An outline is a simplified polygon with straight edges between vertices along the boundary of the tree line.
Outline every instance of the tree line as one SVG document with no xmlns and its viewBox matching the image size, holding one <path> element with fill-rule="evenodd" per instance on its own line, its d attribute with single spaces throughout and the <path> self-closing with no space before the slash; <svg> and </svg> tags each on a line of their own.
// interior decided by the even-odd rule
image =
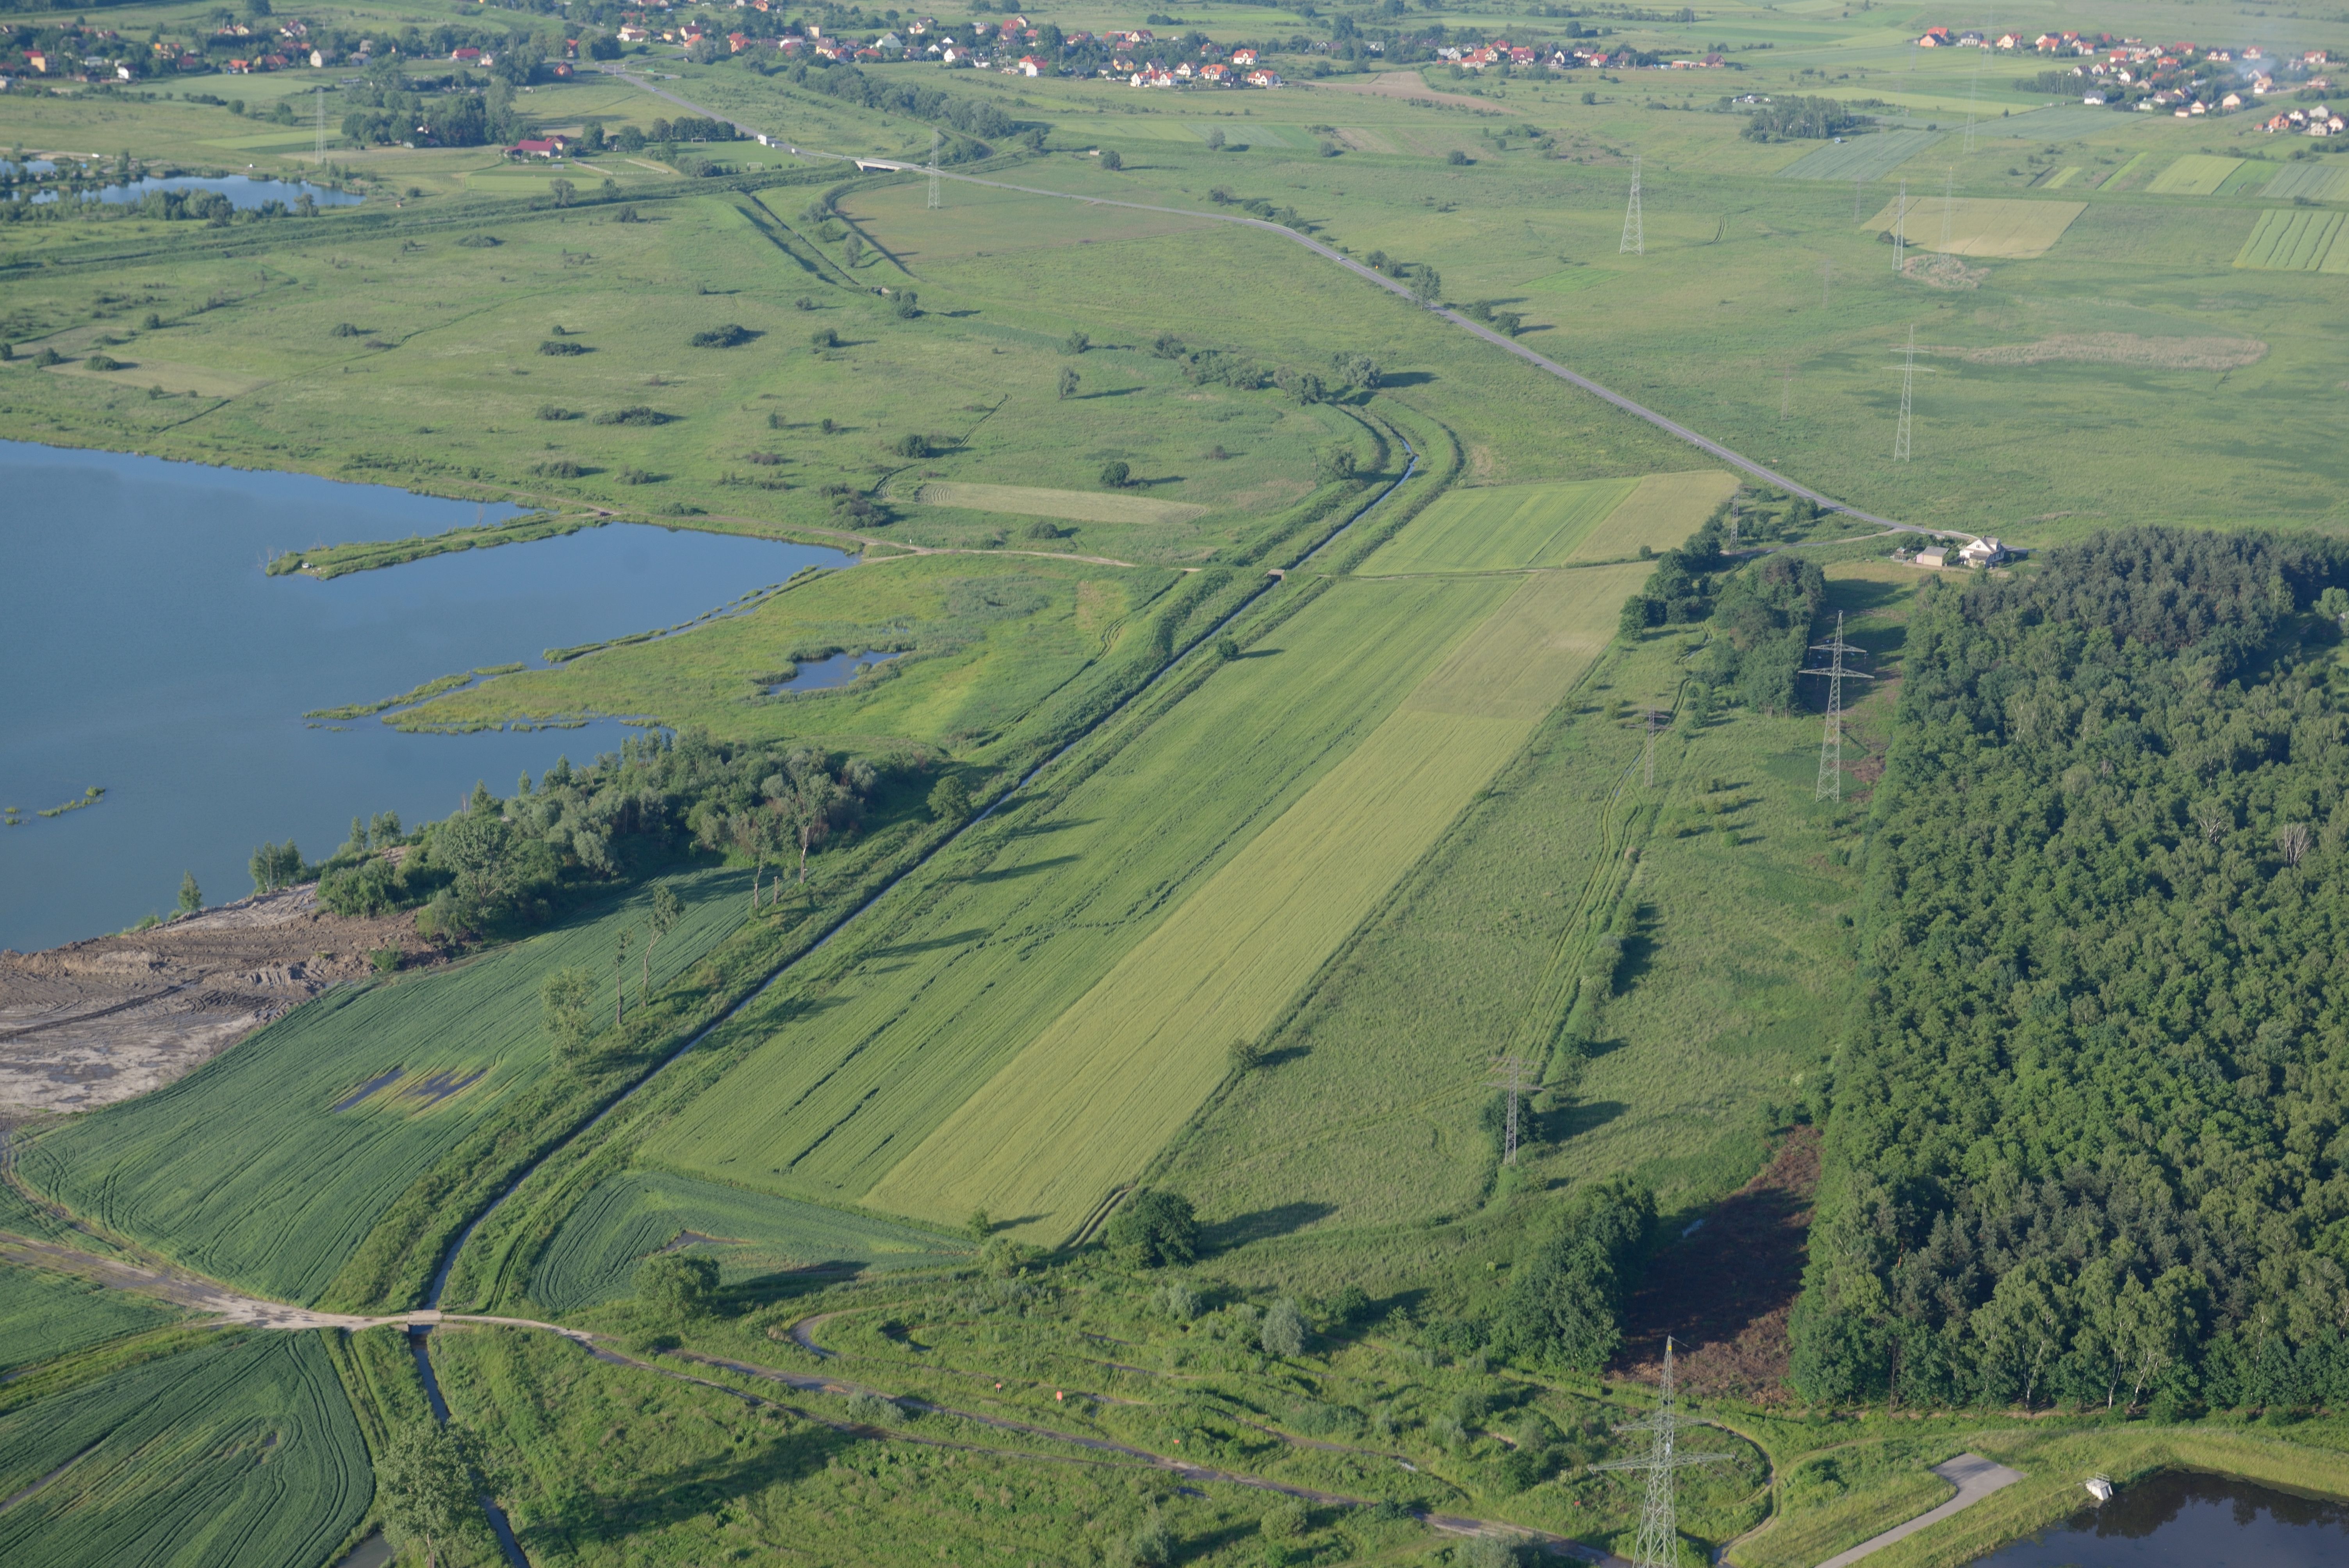
<svg viewBox="0 0 2349 1568">
<path fill-rule="evenodd" d="M 1857 1013 L 1834 1061 L 1811 1262 L 1793 1323 L 1795 1386 L 1812 1398 L 2086 1407 L 2305 1406 L 2349 1399 L 2349 973 L 2340 935 L 2349 919 L 2349 703 L 2339 684 L 2349 549 L 2336 541 L 2139 529 L 2059 549 L 2031 576 L 1926 586 L 1909 623 L 1896 735 L 1871 814 Z"/>
</svg>

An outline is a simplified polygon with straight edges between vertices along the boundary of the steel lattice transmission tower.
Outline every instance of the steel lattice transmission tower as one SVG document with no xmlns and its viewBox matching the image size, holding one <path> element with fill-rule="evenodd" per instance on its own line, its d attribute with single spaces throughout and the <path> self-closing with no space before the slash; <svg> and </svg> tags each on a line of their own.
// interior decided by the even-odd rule
<svg viewBox="0 0 2349 1568">
<path fill-rule="evenodd" d="M 1627 213 L 1619 253 L 1644 256 L 1644 246 L 1641 200 L 1640 160 L 1635 154 Z"/>
<path fill-rule="evenodd" d="M 1828 681 L 1828 697 L 1815 799 L 1839 799 L 1842 777 L 1840 756 L 1843 682 L 1847 679 L 1873 680 L 1873 676 L 1844 667 L 1847 654 L 1866 657 L 1866 650 L 1847 643 L 1843 636 L 1844 615 L 1838 611 L 1835 635 L 1829 643 L 1812 645 L 1810 651 L 1828 655 L 1827 668 L 1801 670 L 1802 675 L 1825 676 Z"/>
<path fill-rule="evenodd" d="M 1504 1165 L 1514 1166 L 1519 1141 L 1520 1102 L 1523 1090 L 1526 1064 L 1524 1057 L 1514 1051 L 1495 1058 L 1492 1074 L 1488 1081 L 1496 1088 L 1506 1088 L 1507 1094 Z"/>
<path fill-rule="evenodd" d="M 1904 177 L 1901 182 L 1897 206 L 1894 230 L 1893 251 L 1896 277 L 1902 272 L 1906 246 L 1905 222 L 1907 208 L 1907 181 Z"/>
<path fill-rule="evenodd" d="M 1913 372 L 1915 327 L 1911 325 L 1904 363 L 1902 387 L 1894 455 L 1895 461 L 1909 461 L 1911 456 Z"/>
<path fill-rule="evenodd" d="M 1941 248 L 1945 253 L 1950 249 L 1952 234 L 1952 218 L 1954 170 L 1952 166 L 1945 171 L 1945 191 L 1941 227 Z"/>
<path fill-rule="evenodd" d="M 1639 716 L 1645 730 L 1642 761 L 1645 786 L 1652 788 L 1653 783 L 1654 740 L 1659 731 L 1669 726 L 1672 716 L 1671 710 L 1651 707 L 1641 710 Z"/>
<path fill-rule="evenodd" d="M 1729 1455 L 1681 1453 L 1675 1440 L 1684 1425 L 1674 1407 L 1672 1341 L 1667 1338 L 1658 1407 L 1646 1419 L 1616 1427 L 1618 1432 L 1649 1431 L 1653 1435 L 1647 1457 L 1588 1467 L 1595 1472 L 1644 1473 L 1647 1479 L 1645 1502 L 1632 1562 L 1639 1568 L 1676 1568 L 1678 1560 L 1673 1476 L 1679 1470 L 1729 1460 Z"/>
<path fill-rule="evenodd" d="M 942 206 L 940 179 L 937 165 L 942 141 L 942 133 L 934 129 L 928 172 L 927 209 L 939 210 Z"/>
</svg>

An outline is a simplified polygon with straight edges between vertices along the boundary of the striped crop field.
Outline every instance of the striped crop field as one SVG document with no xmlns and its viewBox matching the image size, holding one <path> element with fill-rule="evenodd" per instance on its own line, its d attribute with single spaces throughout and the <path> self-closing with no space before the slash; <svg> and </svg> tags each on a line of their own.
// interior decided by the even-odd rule
<svg viewBox="0 0 2349 1568">
<path fill-rule="evenodd" d="M 1075 781 L 1056 789 L 1049 771 L 1033 792 L 992 817 L 838 942 L 713 1035 L 711 1050 L 756 1040 L 757 1047 L 647 1144 L 647 1161 L 718 1181 L 853 1205 L 1226 863 L 1249 857 L 1256 835 L 1375 727 L 1517 583 L 1507 579 L 1353 581 L 1286 591 L 1320 594 L 1114 748 L 1088 774 L 1089 751 L 1062 765 Z"/>
<path fill-rule="evenodd" d="M 1909 246 L 1962 255 L 2030 260 L 2044 254 L 2085 209 L 2085 203 L 2006 199 L 1910 197 L 1906 211 L 1906 240 Z M 1879 232 L 1890 230 L 1901 215 L 1899 198 L 1880 209 L 1864 227 Z M 1948 239 L 1943 241 L 1945 212 Z"/>
<path fill-rule="evenodd" d="M 982 1206 L 1040 1241 L 1069 1236 L 1191 1118 L 1228 1071 L 1227 1045 L 1266 1033 L 1340 944 L 1512 755 L 1608 643 L 1621 604 L 1651 569 L 1630 565 L 1535 576 L 1493 613 L 1367 738 L 903 1161 L 867 1196 L 871 1205 L 941 1221 Z"/>
<path fill-rule="evenodd" d="M 1845 181 L 1880 179 L 1941 139 L 1938 133 L 1916 131 L 1890 131 L 1851 138 L 1843 143 L 1821 147 L 1775 172 L 1775 178 Z"/>
<path fill-rule="evenodd" d="M 119 1337 L 171 1325 L 185 1316 L 179 1309 L 143 1297 L 105 1288 L 82 1279 L 37 1268 L 0 1265 L 0 1376 Z"/>
<path fill-rule="evenodd" d="M 2292 209 L 2264 211 L 2233 263 L 2236 267 L 2262 270 L 2316 271 L 2325 267 L 2344 222 L 2344 213 L 2318 209 Z"/>
<path fill-rule="evenodd" d="M 2349 192 L 2349 170 L 2323 162 L 2286 163 L 2260 191 L 2260 195 L 2266 200 L 2287 200 L 2297 196 L 2319 201 L 2337 199 Z"/>
<path fill-rule="evenodd" d="M 389 1205 L 498 1105 L 536 1082 L 552 1065 L 537 990 L 543 975 L 575 964 L 607 977 L 619 931 L 644 925 L 651 882 L 622 903 L 446 972 L 329 993 L 305 1004 L 165 1089 L 62 1123 L 20 1151 L 19 1171 L 34 1186 L 105 1225 L 215 1278 L 280 1300 L 313 1301 Z M 655 985 L 677 976 L 741 922 L 749 876 L 721 870 L 668 878 L 687 904 L 685 920 L 652 951 Z"/>
<path fill-rule="evenodd" d="M 369 1460 L 356 1417 L 316 1333 L 261 1333 L 139 1365 L 74 1389 L 43 1398 L 0 1417 L 0 1560 L 16 1568 L 89 1568 L 95 1564 L 217 1565 L 221 1568 L 317 1568 L 361 1520 L 374 1493 Z"/>
<path fill-rule="evenodd" d="M 2180 156 L 2144 188 L 2150 193 L 2190 195 L 2212 195 L 2244 161 L 2240 159 L 2198 154 Z"/>
<path fill-rule="evenodd" d="M 935 481 L 922 485 L 915 497 L 921 504 L 1001 513 L 1103 522 L 1148 523 L 1184 522 L 1206 513 L 1210 509 L 1200 504 L 1158 500 L 1134 495 L 974 483 Z"/>
<path fill-rule="evenodd" d="M 1430 573 L 1507 571 L 1563 563 L 1592 530 L 1639 487 L 1635 478 L 1453 490 L 1439 498 L 1363 564 L 1362 575 L 1381 576 Z"/>
<path fill-rule="evenodd" d="M 946 1266 L 968 1260 L 971 1249 L 960 1240 L 886 1220 L 659 1171 L 633 1171 L 605 1179 L 569 1214 L 531 1275 L 530 1297 L 551 1312 L 568 1312 L 627 1295 L 640 1260 L 690 1236 L 692 1246 L 719 1259 L 725 1282 L 792 1269 L 834 1265 L 872 1270 Z"/>
<path fill-rule="evenodd" d="M 1645 476 L 1630 495 L 1613 509 L 1564 559 L 1570 563 L 1633 558 L 1642 545 L 1658 552 L 1679 547 L 1701 526 L 1712 511 L 1736 492 L 1738 476 L 1724 470 L 1709 469 Z"/>
</svg>

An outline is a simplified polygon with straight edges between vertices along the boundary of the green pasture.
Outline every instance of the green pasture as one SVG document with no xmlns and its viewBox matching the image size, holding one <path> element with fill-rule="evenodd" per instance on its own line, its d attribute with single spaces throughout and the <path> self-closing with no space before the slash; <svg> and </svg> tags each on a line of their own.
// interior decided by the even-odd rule
<svg viewBox="0 0 2349 1568">
<path fill-rule="evenodd" d="M 1779 179 L 1835 181 L 1874 181 L 1886 176 L 1913 158 L 1920 157 L 1941 139 L 1937 135 L 1920 131 L 1899 130 L 1854 138 L 1838 145 L 1831 144 L 1809 152 L 1776 172 Z"/>
<path fill-rule="evenodd" d="M 607 975 L 620 931 L 643 928 L 650 882 L 618 903 L 445 972 L 339 990 L 304 1005 L 181 1080 L 155 1093 L 78 1118 L 41 1134 L 18 1154 L 23 1175 L 47 1194 L 209 1276 L 281 1300 L 315 1299 L 392 1202 L 495 1110 L 533 1088 L 554 1069 L 537 994 L 539 977 L 559 966 L 584 965 Z M 748 875 L 718 870 L 667 878 L 687 903 L 687 918 L 652 951 L 656 985 L 686 972 L 745 917 Z"/>
<path fill-rule="evenodd" d="M 80 1568 L 98 1563 L 218 1563 L 254 1568 L 316 1568 L 365 1515 L 374 1491 L 367 1452 L 347 1399 L 316 1333 L 256 1333 L 143 1364 L 0 1415 L 0 1491 L 11 1504 L 0 1515 L 0 1556 L 28 1568 Z"/>
<path fill-rule="evenodd" d="M 20 1374 L 36 1365 L 121 1337 L 168 1326 L 183 1316 L 176 1308 L 94 1285 L 81 1279 L 12 1264 L 0 1264 L 0 1374 Z"/>
<path fill-rule="evenodd" d="M 1365 575 L 1392 575 L 1433 571 L 1472 572 L 1562 564 L 1601 521 L 1638 487 L 1637 479 L 1456 490 L 1439 499 L 1361 568 Z"/>
<path fill-rule="evenodd" d="M 679 1246 L 707 1252 L 720 1260 L 728 1284 L 797 1269 L 885 1269 L 947 1265 L 968 1258 L 968 1249 L 957 1240 L 883 1219 L 657 1171 L 641 1171 L 606 1178 L 573 1210 L 532 1273 L 529 1297 L 551 1312 L 568 1313 L 629 1295 L 636 1265 L 648 1254 Z"/>
<path fill-rule="evenodd" d="M 2265 211 L 2234 263 L 2235 266 L 2264 270 L 2313 272 L 2325 269 L 2343 222 L 2343 213 L 2320 210 L 2299 209 Z"/>
<path fill-rule="evenodd" d="M 1344 584 L 1250 644 L 1182 700 L 1100 738 L 1040 783 L 868 917 L 870 923 L 720 1029 L 712 1045 L 750 1038 L 765 1042 L 648 1144 L 649 1158 L 684 1172 L 818 1201 L 856 1202 L 1097 984 L 1367 735 L 1461 636 L 1507 593 L 1509 583 Z"/>
<path fill-rule="evenodd" d="M 2214 193 L 2241 166 L 2241 160 L 2191 154 L 2180 157 L 2147 184 L 2146 189 L 2150 193 L 2201 196 Z"/>
<path fill-rule="evenodd" d="M 553 718 L 585 713 L 652 713 L 670 723 L 701 725 L 728 738 L 909 739 L 984 749 L 1047 700 L 1098 676 L 1095 665 L 1118 645 L 1131 619 L 1178 579 L 1170 571 L 1106 566 L 1009 553 L 884 557 L 794 586 L 740 616 L 724 618 L 677 637 L 591 653 L 554 670 L 523 672 L 458 692 L 413 712 L 423 724 Z M 801 662 L 832 653 L 893 649 L 907 653 L 846 687 L 800 696 L 770 696 L 770 687 Z"/>
</svg>

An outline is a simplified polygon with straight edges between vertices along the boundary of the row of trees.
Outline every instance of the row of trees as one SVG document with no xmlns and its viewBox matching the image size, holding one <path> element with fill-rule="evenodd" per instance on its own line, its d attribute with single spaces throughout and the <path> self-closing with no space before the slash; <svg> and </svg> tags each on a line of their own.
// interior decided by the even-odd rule
<svg viewBox="0 0 2349 1568">
<path fill-rule="evenodd" d="M 1927 587 L 1909 623 L 1898 733 L 1874 811 L 1857 1017 L 1836 1060 L 1811 1265 L 1794 1322 L 1795 1386 L 1812 1398 L 2078 1405 L 2307 1404 L 2349 1397 L 2349 972 L 2339 941 L 2349 905 L 2349 707 L 2334 681 L 2349 591 L 2349 548 L 2337 542 L 2139 529 L 2055 551 L 2033 576 Z"/>
</svg>

